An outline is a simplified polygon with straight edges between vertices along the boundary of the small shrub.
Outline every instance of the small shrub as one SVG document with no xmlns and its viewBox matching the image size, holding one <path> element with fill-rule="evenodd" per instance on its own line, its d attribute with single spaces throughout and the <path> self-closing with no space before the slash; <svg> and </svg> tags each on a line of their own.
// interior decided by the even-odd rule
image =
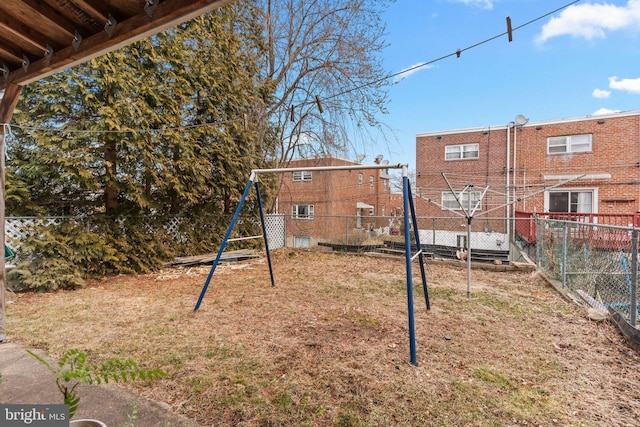
<svg viewBox="0 0 640 427">
<path fill-rule="evenodd" d="M 116 273 L 147 273 L 156 270 L 162 266 L 162 262 L 170 258 L 170 251 L 163 241 L 163 234 L 142 221 L 128 218 L 122 221 L 112 218 L 88 220 L 86 224 L 69 221 L 56 225 L 34 227 L 30 232 L 30 236 L 21 244 L 16 267 L 7 274 L 18 289 L 24 290 L 45 291 L 61 289 L 74 289 L 84 286 L 84 280 L 88 275 Z"/>
<path fill-rule="evenodd" d="M 21 244 L 18 264 L 8 274 L 9 279 L 18 283 L 18 288 L 40 291 L 63 289 L 75 289 L 84 285 L 84 275 L 90 269 L 95 269 L 96 265 L 115 256 L 114 251 L 104 244 L 100 236 L 94 233 L 88 232 L 78 225 L 69 222 L 65 222 L 56 226 L 42 227 L 36 227 L 31 231 L 31 235 Z"/>
<path fill-rule="evenodd" d="M 125 360 L 113 359 L 101 364 L 90 364 L 85 353 L 76 349 L 69 349 L 55 367 L 51 365 L 41 357 L 29 350 L 25 350 L 49 369 L 55 375 L 56 384 L 64 399 L 64 403 L 69 405 L 69 418 L 73 417 L 79 405 L 80 398 L 76 392 L 77 386 L 81 384 L 94 384 L 107 383 L 111 380 L 115 382 L 124 382 L 138 380 L 153 380 L 167 375 L 159 369 L 149 370 L 139 369 L 136 363 L 130 359 Z"/>
</svg>

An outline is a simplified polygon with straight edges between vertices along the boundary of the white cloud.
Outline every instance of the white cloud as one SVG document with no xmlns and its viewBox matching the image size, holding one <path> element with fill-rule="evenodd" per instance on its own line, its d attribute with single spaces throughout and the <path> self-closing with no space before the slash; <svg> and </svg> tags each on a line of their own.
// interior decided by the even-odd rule
<svg viewBox="0 0 640 427">
<path fill-rule="evenodd" d="M 397 73 L 393 80 L 394 84 L 399 82 L 411 75 L 419 71 L 426 69 L 432 68 L 432 65 L 428 65 L 427 66 L 425 62 L 421 62 L 413 65 L 402 70 Z"/>
<path fill-rule="evenodd" d="M 640 31 L 640 0 L 629 0 L 625 6 L 621 6 L 605 3 L 573 5 L 565 9 L 558 15 L 553 17 L 542 27 L 541 32 L 536 39 L 540 44 L 554 37 L 568 35 L 578 38 L 584 38 L 588 40 L 598 38 L 605 38 L 607 32 L 623 30 Z"/>
<path fill-rule="evenodd" d="M 621 111 L 622 110 L 613 110 L 604 108 L 600 108 L 600 109 L 596 111 L 592 114 L 593 116 L 610 114 L 617 113 Z"/>
<path fill-rule="evenodd" d="M 620 90 L 628 92 L 640 94 L 640 78 L 632 79 L 626 79 L 618 80 L 618 77 L 614 76 L 609 78 L 609 86 L 611 89 Z"/>
<path fill-rule="evenodd" d="M 603 99 L 607 98 L 611 95 L 611 91 L 599 89 L 597 88 L 593 90 L 592 96 L 596 98 Z"/>
<path fill-rule="evenodd" d="M 453 0 L 456 2 L 478 7 L 489 10 L 493 9 L 493 0 Z"/>
</svg>

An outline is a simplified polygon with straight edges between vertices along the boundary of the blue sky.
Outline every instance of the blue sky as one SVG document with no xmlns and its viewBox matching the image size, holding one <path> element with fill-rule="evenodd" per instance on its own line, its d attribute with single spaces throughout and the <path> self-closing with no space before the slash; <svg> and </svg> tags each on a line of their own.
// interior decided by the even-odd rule
<svg viewBox="0 0 640 427">
<path fill-rule="evenodd" d="M 504 36 L 468 50 L 464 49 L 505 32 L 507 28 L 506 17 L 510 17 L 513 29 L 572 2 L 568 0 L 396 0 L 384 15 L 387 25 L 387 47 L 383 53 L 384 66 L 391 74 L 449 55 L 454 55 L 399 76 L 389 90 L 390 100 L 389 113 L 379 118 L 394 130 L 395 138 L 375 147 L 392 163 L 409 163 L 409 170 L 415 170 L 415 137 L 417 133 L 451 129 L 505 125 L 521 113 L 533 122 L 598 114 L 602 112 L 640 110 L 640 0 L 579 1 L 565 9 L 514 31 L 512 43 Z M 455 54 L 458 49 L 463 51 L 458 59 Z"/>
</svg>

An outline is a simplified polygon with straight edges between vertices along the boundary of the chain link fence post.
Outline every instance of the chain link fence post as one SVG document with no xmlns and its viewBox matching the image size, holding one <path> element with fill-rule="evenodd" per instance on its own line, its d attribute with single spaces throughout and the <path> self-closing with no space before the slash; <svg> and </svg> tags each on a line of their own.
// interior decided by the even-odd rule
<svg viewBox="0 0 640 427">
<path fill-rule="evenodd" d="M 348 215 L 345 219 L 345 241 L 348 246 L 349 243 L 349 219 Z"/>
<path fill-rule="evenodd" d="M 432 243 L 435 247 L 436 241 L 436 220 L 434 217 L 432 220 Z"/>
<path fill-rule="evenodd" d="M 630 324 L 635 327 L 637 323 L 637 308 L 638 304 L 637 291 L 638 269 L 638 230 L 634 228 L 632 232 L 631 246 L 631 253 L 632 257 L 631 262 L 631 268 L 630 311 Z"/>
<path fill-rule="evenodd" d="M 539 221 L 536 217 L 535 221 L 536 231 L 536 264 L 541 267 L 542 255 L 542 248 L 543 244 L 541 226 L 541 221 Z"/>
<path fill-rule="evenodd" d="M 568 224 L 565 222 L 563 225 L 563 232 L 562 255 L 562 264 L 561 268 L 562 280 L 562 288 L 565 289 L 567 280 L 567 248 L 568 228 Z"/>
</svg>

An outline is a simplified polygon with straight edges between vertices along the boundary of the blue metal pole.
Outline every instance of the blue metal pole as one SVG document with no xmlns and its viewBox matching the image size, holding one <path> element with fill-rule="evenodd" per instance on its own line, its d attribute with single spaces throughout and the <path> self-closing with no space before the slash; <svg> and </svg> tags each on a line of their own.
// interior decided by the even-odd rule
<svg viewBox="0 0 640 427">
<path fill-rule="evenodd" d="M 266 254 L 268 262 L 269 269 L 271 282 L 272 286 L 275 286 L 274 276 L 270 254 L 265 219 L 263 210 L 263 206 L 261 200 L 260 188 L 258 180 L 256 178 L 255 182 L 255 186 L 260 214 L 262 230 L 264 239 Z"/>
<path fill-rule="evenodd" d="M 410 207 L 410 210 L 417 248 L 419 252 L 418 258 L 421 271 L 422 286 L 423 288 L 426 305 L 427 310 L 430 310 L 430 300 L 429 296 L 424 263 L 424 261 L 421 244 L 419 236 L 419 232 L 416 214 L 411 189 L 409 185 L 408 192 L 408 199 Z"/>
<path fill-rule="evenodd" d="M 205 283 L 195 306 L 194 311 L 198 310 L 200 306 L 220 259 L 235 224 L 239 216 L 242 207 L 245 201 L 254 179 L 254 174 L 252 173 L 237 207 L 231 222 L 221 244 L 221 245 Z"/>
<path fill-rule="evenodd" d="M 404 221 L 405 252 L 406 256 L 407 297 L 408 311 L 408 319 L 411 363 L 415 366 L 417 366 L 415 334 L 414 309 L 413 299 L 412 278 L 411 255 L 410 223 L 409 220 L 409 199 L 408 199 L 410 191 L 409 184 L 409 180 L 407 176 L 403 176 L 403 199 Z"/>
</svg>

